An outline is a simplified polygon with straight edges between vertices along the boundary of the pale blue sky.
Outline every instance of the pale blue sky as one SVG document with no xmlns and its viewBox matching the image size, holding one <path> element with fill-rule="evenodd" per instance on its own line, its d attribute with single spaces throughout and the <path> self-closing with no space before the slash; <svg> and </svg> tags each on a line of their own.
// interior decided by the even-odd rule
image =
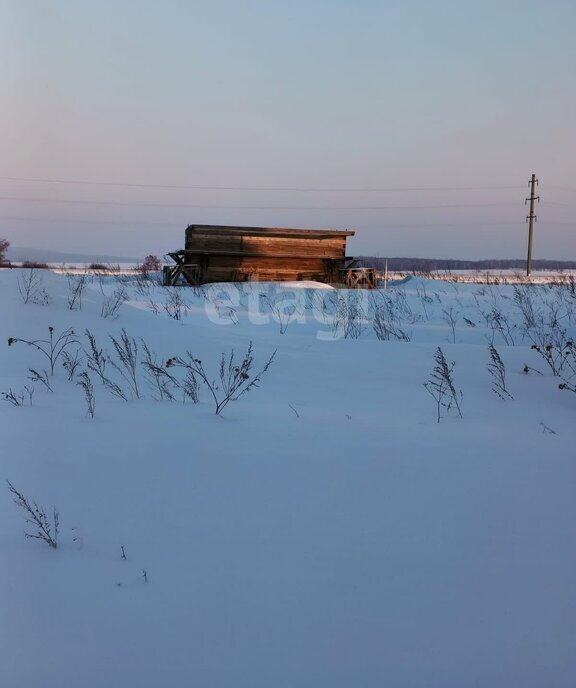
<svg viewBox="0 0 576 688">
<path fill-rule="evenodd" d="M 193 223 L 349 228 L 358 232 L 350 245 L 350 253 L 475 258 L 524 256 L 526 240 L 524 197 L 532 171 L 541 179 L 534 257 L 576 259 L 576 40 L 576 2 L 572 0 L 394 2 L 319 0 L 285 2 L 175 1 L 0 0 L 0 50 L 3 88 L 0 115 L 0 233 L 16 245 L 141 256 L 181 247 L 185 225 Z M 151 187 L 88 185 L 18 181 L 14 178 L 147 184 Z M 153 185 L 304 189 L 300 191 L 162 188 Z M 402 189 L 398 191 L 311 191 L 315 189 Z"/>
</svg>

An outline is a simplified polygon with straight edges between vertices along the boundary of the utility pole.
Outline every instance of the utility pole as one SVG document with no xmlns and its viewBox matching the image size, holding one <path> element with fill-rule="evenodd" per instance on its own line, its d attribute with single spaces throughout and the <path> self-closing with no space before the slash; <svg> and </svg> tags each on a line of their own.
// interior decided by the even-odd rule
<svg viewBox="0 0 576 688">
<path fill-rule="evenodd" d="M 534 204 L 535 200 L 540 201 L 540 197 L 535 195 L 535 186 L 538 185 L 538 181 L 535 176 L 535 174 L 532 174 L 531 179 L 528 183 L 530 187 L 530 197 L 525 199 L 525 206 L 530 200 L 530 214 L 526 217 L 526 221 L 529 222 L 528 245 L 526 272 L 527 277 L 530 277 L 531 273 L 532 255 L 533 228 L 534 221 L 537 221 L 537 217 L 534 213 Z"/>
</svg>

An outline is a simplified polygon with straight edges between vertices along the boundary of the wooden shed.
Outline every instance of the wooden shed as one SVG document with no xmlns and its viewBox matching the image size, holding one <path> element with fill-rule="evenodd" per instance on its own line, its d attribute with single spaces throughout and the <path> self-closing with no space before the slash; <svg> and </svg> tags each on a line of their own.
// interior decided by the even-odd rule
<svg viewBox="0 0 576 688">
<path fill-rule="evenodd" d="M 175 285 L 182 282 L 195 285 L 211 282 L 249 281 L 282 281 L 313 280 L 331 283 L 343 282 L 343 273 L 353 262 L 346 254 L 346 238 L 354 235 L 354 231 L 339 231 L 206 225 L 188 225 L 185 234 L 185 249 L 167 254 L 174 260 L 175 265 L 164 267 L 164 285 Z"/>
</svg>

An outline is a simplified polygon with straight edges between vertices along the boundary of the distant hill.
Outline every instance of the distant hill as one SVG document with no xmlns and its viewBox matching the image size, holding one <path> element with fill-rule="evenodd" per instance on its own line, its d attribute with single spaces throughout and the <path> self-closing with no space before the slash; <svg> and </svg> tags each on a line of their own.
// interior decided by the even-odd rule
<svg viewBox="0 0 576 688">
<path fill-rule="evenodd" d="M 501 270 L 516 269 L 520 271 L 526 269 L 526 259 L 489 259 L 474 261 L 468 260 L 398 257 L 392 257 L 388 259 L 388 270 L 392 271 L 413 272 L 422 272 L 468 270 Z M 538 259 L 532 261 L 532 270 L 547 270 L 552 271 L 576 269 L 576 261 L 567 261 Z M 368 267 L 373 267 L 379 270 L 384 270 L 386 259 L 381 257 L 360 256 L 356 258 L 359 266 Z"/>
<path fill-rule="evenodd" d="M 13 262 L 18 262 L 29 261 L 60 264 L 61 263 L 71 264 L 76 263 L 101 263 L 105 264 L 116 263 L 137 263 L 143 260 L 132 257 L 95 254 L 68 253 L 42 249 L 10 246 L 7 252 L 7 259 Z"/>
</svg>

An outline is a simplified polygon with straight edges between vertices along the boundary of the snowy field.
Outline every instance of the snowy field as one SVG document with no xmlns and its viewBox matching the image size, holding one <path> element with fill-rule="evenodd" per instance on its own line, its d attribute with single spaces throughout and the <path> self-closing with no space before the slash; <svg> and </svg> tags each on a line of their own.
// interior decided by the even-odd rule
<svg viewBox="0 0 576 688">
<path fill-rule="evenodd" d="M 441 270 L 418 274 L 414 271 L 389 271 L 387 275 L 389 282 L 399 281 L 416 275 L 427 278 L 449 282 L 487 284 L 563 284 L 568 285 L 576 279 L 576 270 L 534 270 L 528 278 L 525 269 L 509 269 L 469 270 Z M 137 263 L 96 263 L 103 266 L 104 270 L 96 270 L 90 267 L 93 263 L 77 263 L 48 263 L 47 268 L 58 274 L 83 275 L 81 274 L 98 275 L 108 273 L 118 275 L 132 275 L 140 270 Z M 377 270 L 377 277 L 383 287 L 385 276 L 384 271 Z M 13 262 L 13 267 L 22 267 L 22 264 Z"/>
<path fill-rule="evenodd" d="M 488 270 L 466 270 L 434 271 L 425 276 L 437 280 L 462 283 L 495 284 L 523 284 L 527 283 L 538 284 L 548 284 L 561 283 L 568 284 L 576 279 L 576 271 L 570 270 L 553 271 L 549 270 L 534 270 L 527 278 L 525 270 L 513 269 L 492 269 Z M 390 272 L 389 276 L 391 280 L 404 278 L 414 273 L 405 272 Z M 380 278 L 382 273 L 378 273 Z"/>
<path fill-rule="evenodd" d="M 86 277 L 15 270 L 0 271 L 0 405 L 1 449 L 0 686 L 15 688 L 153 688 L 157 686 L 215 688 L 572 688 L 576 683 L 576 394 L 558 384 L 574 385 L 575 356 L 568 342 L 576 333 L 576 296 L 570 287 L 456 284 L 413 278 L 379 292 L 347 292 L 314 285 L 216 285 L 202 289 L 166 289 L 136 278 L 105 276 Z M 35 534 L 4 479 L 30 501 L 59 514 L 58 548 L 23 534 Z M 224 382 L 245 390 L 276 352 L 260 383 L 215 414 L 216 402 L 198 370 L 204 371 L 218 401 L 225 395 L 218 368 L 224 353 Z M 59 338 L 69 327 L 74 331 L 61 354 L 25 343 Z M 93 418 L 89 410 L 82 379 L 93 385 Z M 451 385 L 434 370 L 443 354 Z M 244 358 L 252 341 L 253 362 Z"/>
</svg>

